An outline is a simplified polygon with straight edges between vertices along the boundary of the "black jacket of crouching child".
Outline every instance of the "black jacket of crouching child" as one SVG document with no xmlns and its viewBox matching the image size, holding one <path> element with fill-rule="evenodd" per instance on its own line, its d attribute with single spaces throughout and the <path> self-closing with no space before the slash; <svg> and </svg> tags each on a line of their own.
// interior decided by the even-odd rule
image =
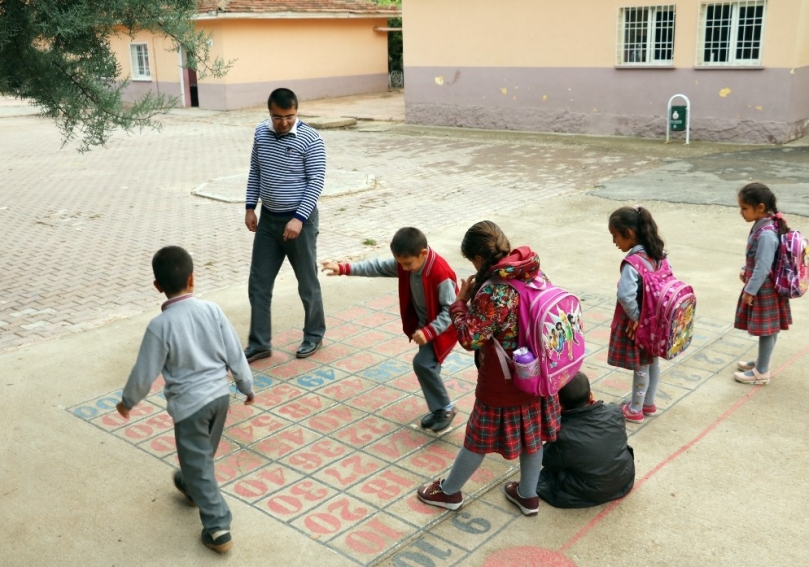
<svg viewBox="0 0 809 567">
<path fill-rule="evenodd" d="M 561 416 L 562 424 L 556 441 L 544 445 L 543 464 L 537 491 L 540 498 L 557 508 L 582 508 L 595 506 L 624 496 L 633 488 L 635 475 L 634 456 L 633 448 L 628 445 L 624 417 L 618 405 L 599 402 L 562 412 Z"/>
</svg>

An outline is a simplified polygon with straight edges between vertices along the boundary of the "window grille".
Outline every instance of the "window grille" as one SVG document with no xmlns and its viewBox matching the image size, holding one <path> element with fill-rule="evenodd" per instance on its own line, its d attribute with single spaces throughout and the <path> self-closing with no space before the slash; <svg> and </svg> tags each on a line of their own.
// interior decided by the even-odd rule
<svg viewBox="0 0 809 567">
<path fill-rule="evenodd" d="M 671 65 L 673 61 L 673 52 L 675 29 L 675 5 L 670 5 L 657 6 L 625 7 L 620 9 L 618 24 L 618 42 L 617 65 Z"/>
<path fill-rule="evenodd" d="M 745 0 L 735 2 L 702 4 L 700 12 L 700 28 L 698 36 L 697 64 L 706 66 L 717 65 L 760 65 L 766 0 Z"/>
<path fill-rule="evenodd" d="M 130 45 L 130 50 L 132 70 L 132 78 L 141 80 L 146 79 L 150 79 L 150 72 L 148 50 L 147 44 L 143 43 L 134 43 Z"/>
</svg>

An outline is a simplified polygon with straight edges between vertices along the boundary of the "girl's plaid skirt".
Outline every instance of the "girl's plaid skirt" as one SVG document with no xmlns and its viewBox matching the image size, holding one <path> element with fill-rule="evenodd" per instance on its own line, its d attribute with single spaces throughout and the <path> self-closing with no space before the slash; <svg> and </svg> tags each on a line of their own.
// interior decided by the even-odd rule
<svg viewBox="0 0 809 567">
<path fill-rule="evenodd" d="M 503 408 L 487 406 L 476 400 L 466 428 L 464 446 L 467 450 L 477 453 L 498 453 L 507 459 L 516 459 L 523 451 L 530 454 L 540 450 L 543 442 L 555 441 L 560 427 L 560 408 L 557 395 L 547 398 L 538 398 L 521 406 Z"/>
<path fill-rule="evenodd" d="M 634 340 L 629 338 L 626 328 L 630 320 L 621 305 L 617 304 L 610 335 L 607 361 L 609 365 L 630 370 L 634 370 L 639 367 L 648 365 L 653 362 L 654 357 L 638 345 Z"/>
<path fill-rule="evenodd" d="M 769 276 L 753 299 L 753 305 L 747 305 L 742 302 L 742 295 L 740 295 L 737 305 L 734 324 L 734 328 L 746 330 L 753 336 L 768 336 L 783 330 L 788 330 L 792 320 L 789 299 L 777 293 Z"/>
</svg>

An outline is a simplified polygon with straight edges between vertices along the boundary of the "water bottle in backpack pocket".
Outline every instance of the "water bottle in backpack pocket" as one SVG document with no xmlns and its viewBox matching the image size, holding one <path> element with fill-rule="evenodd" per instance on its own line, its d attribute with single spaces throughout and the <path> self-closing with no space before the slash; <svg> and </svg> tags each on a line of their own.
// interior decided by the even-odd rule
<svg viewBox="0 0 809 567">
<path fill-rule="evenodd" d="M 664 257 L 656 270 L 650 270 L 641 254 L 633 254 L 623 260 L 638 271 L 641 279 L 642 295 L 640 315 L 635 335 L 635 342 L 653 356 L 671 360 L 686 350 L 692 341 L 696 304 L 696 297 L 691 286 L 675 278 L 667 261 Z"/>
<path fill-rule="evenodd" d="M 512 378 L 516 387 L 524 392 L 543 397 L 553 396 L 572 379 L 583 363 L 585 355 L 585 345 L 580 302 L 576 296 L 551 284 L 542 274 L 532 281 L 490 279 L 486 283 L 506 284 L 514 288 L 520 295 L 518 322 L 519 332 L 518 347 L 510 360 L 500 344 L 495 338 L 495 346 L 506 378 Z M 509 369 L 509 365 L 514 367 L 513 374 Z"/>
</svg>

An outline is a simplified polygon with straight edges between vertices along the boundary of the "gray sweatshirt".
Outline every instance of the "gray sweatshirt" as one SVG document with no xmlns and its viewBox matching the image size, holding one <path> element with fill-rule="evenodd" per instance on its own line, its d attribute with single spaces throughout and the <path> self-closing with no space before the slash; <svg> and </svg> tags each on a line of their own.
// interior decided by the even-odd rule
<svg viewBox="0 0 809 567">
<path fill-rule="evenodd" d="M 441 310 L 434 321 L 427 321 L 427 311 L 422 278 L 424 264 L 418 272 L 409 272 L 410 290 L 414 306 L 419 319 L 419 327 L 423 328 L 430 323 L 437 336 L 449 328 L 452 323 L 449 312 L 449 307 L 456 300 L 455 282 L 448 279 L 439 284 L 437 293 Z M 393 257 L 386 259 L 373 259 L 355 263 L 350 263 L 350 276 L 378 277 L 398 277 L 397 262 Z"/>
<path fill-rule="evenodd" d="M 744 288 L 744 292 L 754 296 L 756 295 L 766 279 L 770 274 L 778 247 L 780 243 L 780 239 L 777 231 L 763 230 L 759 233 L 758 240 L 754 241 L 755 232 L 768 223 L 773 223 L 772 218 L 766 217 L 756 221 L 748 238 L 748 245 L 752 244 L 751 248 L 746 255 L 755 257 L 755 264 L 752 275 Z M 741 269 L 745 270 L 745 266 Z"/>
<path fill-rule="evenodd" d="M 234 329 L 219 306 L 211 302 L 197 300 L 189 294 L 167 301 L 163 306 L 163 312 L 150 322 L 145 333 L 137 359 L 123 392 L 123 403 L 130 410 L 147 396 L 155 379 L 162 373 L 166 383 L 165 392 L 168 413 L 176 423 L 188 417 L 212 401 L 229 394 L 227 373 L 230 369 L 239 390 L 246 395 L 252 394 L 252 374 Z"/>
</svg>

